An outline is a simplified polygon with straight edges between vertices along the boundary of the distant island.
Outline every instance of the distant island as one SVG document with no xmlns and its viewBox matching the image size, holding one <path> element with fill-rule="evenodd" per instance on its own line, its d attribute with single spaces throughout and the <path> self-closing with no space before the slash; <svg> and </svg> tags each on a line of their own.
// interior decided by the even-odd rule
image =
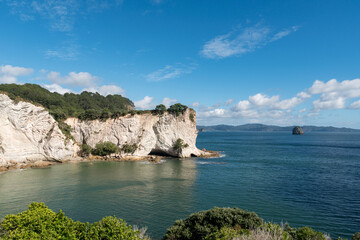
<svg viewBox="0 0 360 240">
<path fill-rule="evenodd" d="M 203 126 L 197 126 L 198 132 L 241 132 L 246 131 L 267 132 L 287 132 L 291 133 L 295 126 L 288 126 L 284 127 L 272 125 L 256 124 L 245 124 L 243 125 L 234 126 L 232 125 L 225 125 Z M 344 128 L 340 128 L 329 126 L 301 126 L 302 130 L 306 133 L 311 132 L 360 132 L 360 129 Z"/>
</svg>

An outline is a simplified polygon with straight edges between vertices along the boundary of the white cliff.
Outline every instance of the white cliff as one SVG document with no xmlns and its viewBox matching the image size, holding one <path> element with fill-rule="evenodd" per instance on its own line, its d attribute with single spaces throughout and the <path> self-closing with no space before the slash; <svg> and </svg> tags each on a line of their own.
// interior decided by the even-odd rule
<svg viewBox="0 0 360 240">
<path fill-rule="evenodd" d="M 141 156 L 146 156 L 150 154 L 163 154 L 173 156 L 184 157 L 210 155 L 209 154 L 196 148 L 196 140 L 197 136 L 196 123 L 196 114 L 194 110 L 187 109 L 185 113 L 179 116 L 175 116 L 166 112 L 161 115 L 154 115 L 150 113 L 130 115 L 104 121 L 97 120 L 89 121 L 82 121 L 76 118 L 70 118 L 65 121 L 73 130 L 71 133 L 75 141 L 67 138 L 60 130 L 58 124 L 45 108 L 23 101 L 14 101 L 4 94 L 0 94 L 0 166 L 7 166 L 18 163 L 29 163 L 41 160 L 67 160 L 76 157 L 81 144 L 87 144 L 94 148 L 97 143 L 104 141 L 110 141 L 116 144 L 121 148 L 125 144 L 136 144 L 137 148 L 135 153 L 126 155 Z M 182 139 L 183 145 L 181 150 L 174 149 L 174 145 L 178 139 Z"/>
<path fill-rule="evenodd" d="M 196 128 L 196 115 L 195 110 L 187 109 L 185 113 L 178 116 L 165 112 L 163 115 L 154 115 L 150 113 L 123 116 L 116 119 L 109 119 L 105 121 L 98 120 L 88 121 L 81 121 L 76 118 L 68 118 L 65 122 L 73 128 L 72 134 L 75 140 L 79 144 L 87 144 L 94 148 L 97 143 L 104 141 L 109 141 L 114 143 L 121 147 L 125 144 L 137 144 L 138 148 L 133 155 L 138 156 L 146 156 L 150 154 L 163 154 L 172 156 L 185 157 L 205 155 L 208 154 L 196 148 L 197 129 Z M 173 147 L 178 139 L 182 139 L 184 147 L 179 151 Z"/>
<path fill-rule="evenodd" d="M 33 162 L 41 160 L 49 160 L 68 159 L 74 157 L 74 153 L 78 147 L 74 145 L 73 141 L 66 138 L 59 128 L 57 123 L 45 108 L 21 101 L 17 102 L 12 100 L 5 94 L 0 94 L 0 166 L 6 166 L 10 164 Z"/>
</svg>

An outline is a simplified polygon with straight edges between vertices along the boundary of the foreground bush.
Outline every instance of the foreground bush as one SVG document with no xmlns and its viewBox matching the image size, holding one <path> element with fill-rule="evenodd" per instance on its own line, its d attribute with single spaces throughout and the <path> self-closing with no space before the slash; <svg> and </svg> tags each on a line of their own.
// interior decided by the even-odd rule
<svg viewBox="0 0 360 240">
<path fill-rule="evenodd" d="M 184 220 L 180 220 L 176 221 L 174 225 L 168 229 L 163 239 L 176 240 L 174 239 L 185 240 L 189 239 L 194 240 L 205 239 L 209 235 L 216 232 L 220 231 L 222 228 L 227 227 L 242 229 L 247 229 L 249 230 L 258 228 L 262 225 L 263 221 L 258 215 L 252 212 L 245 211 L 238 208 L 218 208 L 216 207 L 206 211 L 202 211 L 197 213 L 191 214 L 188 218 Z"/>
<path fill-rule="evenodd" d="M 118 219 L 115 217 L 105 217 L 100 221 L 92 224 L 75 221 L 65 216 L 65 214 L 60 210 L 57 214 L 51 210 L 43 203 L 33 203 L 29 205 L 29 209 L 16 215 L 11 214 L 6 216 L 4 220 L 0 224 L 0 239 L 82 239 L 114 239 L 133 240 L 144 239 L 140 237 L 140 231 L 133 231 L 132 227 L 126 224 L 122 219 Z"/>
<path fill-rule="evenodd" d="M 91 153 L 94 155 L 102 156 L 106 156 L 110 154 L 115 153 L 119 150 L 119 147 L 115 144 L 111 142 L 101 142 L 97 144 L 96 145 L 94 149 L 93 149 Z"/>
</svg>

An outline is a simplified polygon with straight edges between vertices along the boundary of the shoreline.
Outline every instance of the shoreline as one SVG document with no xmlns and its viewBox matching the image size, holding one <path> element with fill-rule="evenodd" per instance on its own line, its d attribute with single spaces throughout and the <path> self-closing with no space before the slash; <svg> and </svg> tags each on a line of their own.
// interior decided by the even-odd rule
<svg viewBox="0 0 360 240">
<path fill-rule="evenodd" d="M 155 164 L 160 163 L 163 158 L 183 159 L 178 157 L 168 156 L 151 155 L 143 156 L 131 156 L 131 155 L 119 157 L 111 156 L 94 156 L 92 155 L 87 157 L 75 157 L 70 159 L 62 160 L 41 160 L 25 162 L 19 162 L 11 161 L 6 165 L 0 166 L 0 173 L 9 171 L 14 170 L 32 168 L 36 169 L 49 168 L 53 165 L 57 164 L 70 163 L 93 162 L 99 161 L 118 162 L 128 162 L 147 161 Z M 221 156 L 220 151 L 202 150 L 208 154 L 199 155 L 193 158 L 215 158 Z"/>
</svg>

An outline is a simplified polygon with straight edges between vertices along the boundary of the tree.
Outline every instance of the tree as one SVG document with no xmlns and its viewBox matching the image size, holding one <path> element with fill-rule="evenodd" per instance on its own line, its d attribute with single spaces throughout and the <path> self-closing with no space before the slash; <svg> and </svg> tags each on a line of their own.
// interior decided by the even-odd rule
<svg viewBox="0 0 360 240">
<path fill-rule="evenodd" d="M 158 104 L 152 112 L 155 114 L 159 114 L 162 115 L 165 111 L 166 113 L 166 106 L 162 104 L 159 104 L 159 106 Z"/>
<path fill-rule="evenodd" d="M 167 109 L 168 112 L 177 116 L 179 116 L 179 115 L 184 113 L 188 107 L 185 105 L 179 104 L 181 103 L 177 103 L 172 105 Z"/>
</svg>

